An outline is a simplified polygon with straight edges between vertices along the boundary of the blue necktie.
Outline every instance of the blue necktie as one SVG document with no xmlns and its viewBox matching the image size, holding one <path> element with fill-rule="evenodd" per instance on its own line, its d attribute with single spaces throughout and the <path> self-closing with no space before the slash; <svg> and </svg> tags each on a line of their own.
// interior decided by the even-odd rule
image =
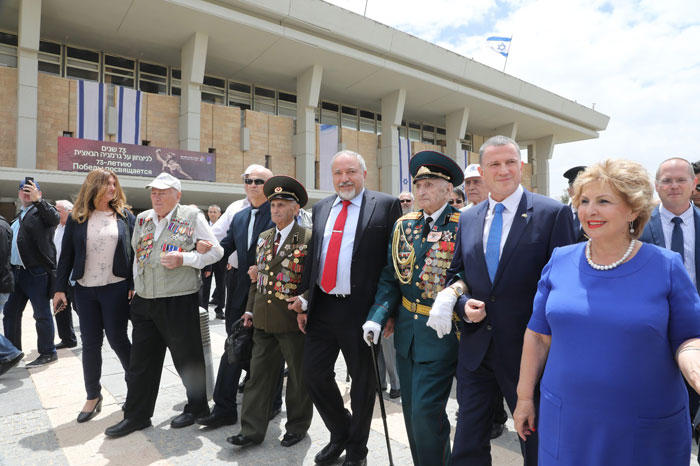
<svg viewBox="0 0 700 466">
<path fill-rule="evenodd" d="M 675 224 L 672 232 L 671 245 L 671 250 L 680 254 L 684 263 L 684 242 L 683 233 L 681 225 L 683 221 L 681 218 L 676 216 L 671 221 Z"/>
<path fill-rule="evenodd" d="M 494 206 L 494 215 L 490 227 L 486 248 L 486 262 L 489 275 L 491 281 L 493 284 L 499 262 L 500 248 L 503 222 L 502 213 L 505 208 L 503 204 L 499 203 Z"/>
</svg>

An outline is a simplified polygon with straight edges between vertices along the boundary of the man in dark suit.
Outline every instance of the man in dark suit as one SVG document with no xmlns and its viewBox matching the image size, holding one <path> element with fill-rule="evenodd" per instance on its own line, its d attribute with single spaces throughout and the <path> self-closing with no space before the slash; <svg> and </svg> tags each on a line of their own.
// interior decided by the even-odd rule
<svg viewBox="0 0 700 466">
<path fill-rule="evenodd" d="M 572 213 L 573 219 L 574 237 L 576 238 L 576 242 L 586 241 L 587 239 L 579 220 L 577 211 L 574 208 L 571 201 L 573 194 L 573 185 L 578 175 L 587 168 L 584 166 L 576 166 L 567 170 L 563 175 L 568 181 L 568 185 L 567 192 L 569 196 L 569 201 L 567 205 Z"/>
<path fill-rule="evenodd" d="M 458 273 L 467 286 L 465 294 L 456 299 L 455 310 L 464 321 L 459 348 L 457 373 L 459 413 L 451 464 L 476 466 L 491 465 L 490 436 L 493 417 L 493 398 L 497 387 L 501 390 L 511 411 L 515 409 L 517 398 L 516 391 L 524 333 L 532 311 L 532 304 L 542 269 L 549 259 L 554 248 L 574 242 L 571 211 L 558 201 L 525 190 L 520 184 L 523 162 L 516 142 L 504 136 L 494 136 L 485 142 L 480 149 L 480 172 L 489 190 L 489 198 L 461 215 L 453 260 L 448 273 L 448 281 Z M 526 466 L 535 466 L 537 462 L 537 439 L 532 435 L 521 447 Z"/>
<path fill-rule="evenodd" d="M 18 196 L 23 206 L 11 225 L 13 234 L 10 260 L 15 278 L 15 287 L 4 307 L 4 325 L 5 335 L 17 349 L 22 350 L 21 338 L 22 334 L 21 327 L 22 315 L 28 300 L 31 302 L 36 323 L 38 358 L 27 364 L 28 368 L 57 361 L 57 354 L 54 342 L 55 330 L 50 303 L 56 268 L 56 251 L 53 239 L 55 229 L 59 222 L 59 212 L 44 200 L 38 183 L 34 183 L 33 179 L 25 179 L 20 183 Z"/>
<path fill-rule="evenodd" d="M 274 227 L 270 214 L 270 207 L 263 190 L 263 185 L 272 175 L 271 171 L 261 166 L 252 171 L 246 179 L 248 199 L 252 204 L 234 215 L 225 238 L 221 242 L 226 257 L 235 252 L 238 258 L 238 267 L 235 282 L 235 290 L 232 294 L 230 304 L 226 306 L 225 321 L 227 333 L 231 333 L 234 322 L 242 316 L 246 306 L 251 281 L 248 275 L 248 268 L 255 264 L 255 251 L 259 234 Z M 212 427 L 235 424 L 238 418 L 236 398 L 238 383 L 243 367 L 239 364 L 229 364 L 225 353 L 220 361 L 213 397 L 215 404 L 210 415 L 196 419 L 197 424 Z"/>
<path fill-rule="evenodd" d="M 697 289 L 700 270 L 700 224 L 700 210 L 694 207 L 690 200 L 692 195 L 696 188 L 697 180 L 692 164 L 681 158 L 671 158 L 661 163 L 656 173 L 655 180 L 655 187 L 661 202 L 654 210 L 639 240 L 678 252 L 682 258 L 686 269 Z M 689 394 L 689 406 L 691 419 L 695 418 L 700 402 L 700 396 L 686 383 Z"/>
<path fill-rule="evenodd" d="M 364 189 L 366 166 L 361 155 L 351 151 L 342 151 L 334 156 L 331 165 L 333 183 L 337 194 L 320 201 L 313 206 L 313 230 L 301 290 L 309 292 L 308 313 L 298 316 L 300 328 L 305 329 L 307 336 L 304 353 L 303 374 L 312 399 L 331 434 L 330 442 L 314 457 L 317 464 L 325 464 L 334 461 L 346 450 L 344 466 L 366 465 L 367 444 L 374 403 L 376 384 L 373 374 L 370 348 L 362 341 L 362 328 L 374 299 L 380 274 L 386 262 L 386 251 L 394 223 L 402 214 L 398 199 L 385 194 Z M 352 415 L 344 408 L 343 399 L 334 378 L 334 366 L 340 350 L 342 352 L 352 379 L 351 396 Z M 298 297 L 290 306 L 297 310 L 306 308 Z"/>
</svg>

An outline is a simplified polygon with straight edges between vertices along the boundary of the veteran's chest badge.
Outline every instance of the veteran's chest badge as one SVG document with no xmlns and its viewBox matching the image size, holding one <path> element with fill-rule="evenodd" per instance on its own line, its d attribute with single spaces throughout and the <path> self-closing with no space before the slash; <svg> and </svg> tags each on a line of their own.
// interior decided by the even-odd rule
<svg viewBox="0 0 700 466">
<path fill-rule="evenodd" d="M 435 242 L 441 239 L 442 235 L 442 232 L 434 231 L 432 231 L 428 233 L 427 237 L 427 241 L 430 242 Z"/>
</svg>

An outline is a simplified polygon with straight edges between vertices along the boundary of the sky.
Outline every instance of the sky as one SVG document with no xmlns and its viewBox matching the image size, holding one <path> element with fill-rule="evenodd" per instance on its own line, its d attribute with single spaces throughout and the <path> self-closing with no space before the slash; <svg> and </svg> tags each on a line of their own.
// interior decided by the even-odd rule
<svg viewBox="0 0 700 466">
<path fill-rule="evenodd" d="M 368 0 L 366 15 L 370 18 L 438 45 L 502 71 L 505 59 L 489 48 L 485 39 L 491 35 L 513 37 L 505 72 L 611 117 L 608 126 L 597 139 L 556 145 L 550 163 L 550 196 L 557 197 L 567 188 L 562 173 L 572 166 L 589 164 L 608 158 L 626 158 L 642 163 L 652 176 L 660 162 L 670 157 L 682 157 L 692 162 L 700 158 L 700 82 L 700 0 L 506 0 L 429 0 Z M 360 14 L 364 12 L 366 0 L 326 0 L 332 3 Z"/>
</svg>

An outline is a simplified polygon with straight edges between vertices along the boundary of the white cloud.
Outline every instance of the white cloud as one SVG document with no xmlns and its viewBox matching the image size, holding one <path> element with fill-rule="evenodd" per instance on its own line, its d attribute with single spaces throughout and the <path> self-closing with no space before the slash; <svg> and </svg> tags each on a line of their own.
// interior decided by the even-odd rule
<svg viewBox="0 0 700 466">
<path fill-rule="evenodd" d="M 572 165 L 589 164 L 607 157 L 623 157 L 642 162 L 652 174 L 660 161 L 670 156 L 682 156 L 692 161 L 700 159 L 696 135 L 700 126 L 700 60 L 697 45 L 700 41 L 700 2 L 693 0 L 525 0 L 496 1 L 484 0 L 465 2 L 434 0 L 428 4 L 414 0 L 369 0 L 366 16 L 501 70 L 505 59 L 487 48 L 484 38 L 493 34 L 514 36 L 505 72 L 587 106 L 595 105 L 597 110 L 611 117 L 608 127 L 597 140 L 584 141 L 556 146 L 550 165 L 550 195 L 559 195 L 565 187 L 564 171 Z M 330 2 L 363 14 L 365 0 L 337 0 Z"/>
</svg>

